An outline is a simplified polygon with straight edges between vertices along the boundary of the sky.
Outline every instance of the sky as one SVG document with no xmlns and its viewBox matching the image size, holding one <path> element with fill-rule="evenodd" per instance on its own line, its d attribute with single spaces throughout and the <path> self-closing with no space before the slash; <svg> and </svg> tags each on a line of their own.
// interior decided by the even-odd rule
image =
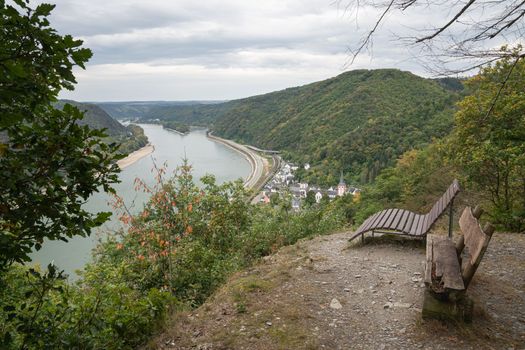
<svg viewBox="0 0 525 350">
<path fill-rule="evenodd" d="M 149 0 L 50 0 L 57 5 L 50 18 L 52 26 L 61 34 L 70 34 L 84 41 L 84 45 L 93 51 L 93 57 L 84 69 L 74 69 L 78 83 L 75 90 L 62 92 L 60 97 L 82 101 L 217 100 L 230 100 L 301 85 L 333 77 L 350 69 L 397 68 L 425 76 L 429 74 L 421 65 L 413 51 L 394 37 L 393 32 L 397 33 L 427 25 L 433 18 L 416 12 L 391 15 L 387 23 L 379 28 L 371 51 L 365 51 L 349 67 L 350 51 L 373 25 L 380 14 L 375 9 L 362 8 L 358 13 L 346 10 L 344 4 L 336 0 Z"/>
</svg>

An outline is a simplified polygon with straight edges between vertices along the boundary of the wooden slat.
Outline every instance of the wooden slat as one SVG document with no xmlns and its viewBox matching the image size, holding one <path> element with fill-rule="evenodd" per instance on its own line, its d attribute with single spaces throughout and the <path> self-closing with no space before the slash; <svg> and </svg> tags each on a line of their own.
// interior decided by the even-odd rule
<svg viewBox="0 0 525 350">
<path fill-rule="evenodd" d="M 411 235 L 416 235 L 417 231 L 418 224 L 421 216 L 418 214 L 416 214 L 416 215 L 413 222 L 411 228 L 410 226 L 410 231 L 409 231 Z"/>
<path fill-rule="evenodd" d="M 437 202 L 436 202 L 429 213 L 430 217 L 429 215 L 430 221 L 434 221 L 437 216 L 436 214 L 437 212 Z"/>
<path fill-rule="evenodd" d="M 377 226 L 379 228 L 385 228 L 385 224 L 388 220 L 393 210 L 394 209 L 388 209 L 385 215 L 381 220 Z"/>
<path fill-rule="evenodd" d="M 365 231 L 367 226 L 371 223 L 370 222 L 377 213 L 372 216 L 367 218 L 359 227 L 356 232 L 358 232 Z"/>
<path fill-rule="evenodd" d="M 368 218 L 360 227 L 357 231 L 358 232 L 366 232 L 372 224 L 374 219 L 381 213 L 379 212 L 378 212 Z"/>
<path fill-rule="evenodd" d="M 443 211 L 443 197 L 441 197 L 438 202 L 438 217 Z"/>
<path fill-rule="evenodd" d="M 370 226 L 372 221 L 379 213 L 377 213 L 371 216 L 366 220 L 363 223 L 360 227 L 358 231 L 366 231 L 369 226 Z"/>
<path fill-rule="evenodd" d="M 408 234 L 410 233 L 410 229 L 412 225 L 414 218 L 415 220 L 416 215 L 415 213 L 409 212 L 409 215 L 406 221 L 405 225 L 402 230 L 402 232 L 404 232 Z"/>
<path fill-rule="evenodd" d="M 401 209 L 400 208 L 396 214 L 395 218 L 392 222 L 390 226 L 393 230 L 396 230 L 397 228 L 397 226 L 404 214 L 405 210 Z"/>
<path fill-rule="evenodd" d="M 392 214 L 391 212 L 390 217 L 388 221 L 386 223 L 384 228 L 393 229 L 393 225 L 392 225 L 397 216 L 400 209 L 393 209 Z"/>
<path fill-rule="evenodd" d="M 459 261 L 457 257 L 455 246 L 452 240 L 445 236 L 431 235 L 427 235 L 427 250 L 425 274 L 425 284 L 436 293 L 445 293 L 452 290 L 461 291 L 465 289 L 465 286 L 460 271 Z"/>
<path fill-rule="evenodd" d="M 421 215 L 418 222 L 418 225 L 416 229 L 416 235 L 421 235 L 423 231 L 423 224 L 425 219 L 425 215 Z"/>
<path fill-rule="evenodd" d="M 466 207 L 461 216 L 459 221 L 460 227 L 464 237 L 464 243 L 468 250 L 472 258 L 473 264 L 482 251 L 484 245 L 490 238 L 489 236 L 485 235 L 480 226 L 477 219 L 473 216 L 470 207 Z"/>
<path fill-rule="evenodd" d="M 426 214 L 424 217 L 423 230 L 424 232 L 428 232 L 431 222 L 430 218 L 430 214 Z"/>
<path fill-rule="evenodd" d="M 388 210 L 384 210 L 379 213 L 379 214 L 371 225 L 369 229 L 373 229 L 378 228 L 378 225 L 379 223 L 385 215 L 387 211 Z"/>
<path fill-rule="evenodd" d="M 388 209 L 374 214 L 364 221 L 362 225 L 358 229 L 355 235 L 352 239 L 362 233 L 368 231 L 381 228 L 398 231 L 408 234 L 415 235 L 422 235 L 426 234 L 432 225 L 443 213 L 451 201 L 457 194 L 460 190 L 458 181 L 454 180 L 444 193 L 433 206 L 429 213 L 425 215 L 419 215 L 403 209 Z"/>
<path fill-rule="evenodd" d="M 396 230 L 401 231 L 403 231 L 402 230 L 406 224 L 406 222 L 408 218 L 411 213 L 408 211 L 404 210 L 403 213 L 403 215 L 399 221 L 399 222 L 396 227 Z"/>
</svg>

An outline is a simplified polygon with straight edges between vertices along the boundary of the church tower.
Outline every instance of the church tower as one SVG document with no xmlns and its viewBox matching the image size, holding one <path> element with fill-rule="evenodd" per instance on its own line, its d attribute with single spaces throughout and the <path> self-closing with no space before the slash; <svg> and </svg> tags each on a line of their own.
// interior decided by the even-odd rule
<svg viewBox="0 0 525 350">
<path fill-rule="evenodd" d="M 347 191 L 347 186 L 344 180 L 343 176 L 343 172 L 341 171 L 340 181 L 337 188 L 337 195 L 340 196 L 340 197 L 345 195 Z"/>
</svg>

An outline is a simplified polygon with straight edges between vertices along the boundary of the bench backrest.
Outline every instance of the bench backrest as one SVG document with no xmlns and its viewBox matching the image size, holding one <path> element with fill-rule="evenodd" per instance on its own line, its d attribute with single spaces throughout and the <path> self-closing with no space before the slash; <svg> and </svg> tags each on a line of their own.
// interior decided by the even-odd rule
<svg viewBox="0 0 525 350">
<path fill-rule="evenodd" d="M 464 257 L 462 265 L 462 275 L 466 289 L 467 288 L 475 272 L 476 271 L 487 248 L 494 229 L 489 223 L 483 230 L 481 227 L 478 220 L 482 212 L 478 207 L 473 211 L 471 207 L 466 207 L 461 216 L 459 222 L 460 227 L 463 234 L 462 240 L 458 244 L 458 253 L 463 255 Z"/>
<path fill-rule="evenodd" d="M 436 202 L 433 206 L 429 213 L 427 214 L 428 218 L 427 223 L 424 228 L 425 232 L 429 230 L 431 225 L 436 221 L 439 216 L 443 213 L 450 203 L 454 198 L 460 191 L 459 183 L 457 179 L 455 179 L 445 192 Z"/>
</svg>

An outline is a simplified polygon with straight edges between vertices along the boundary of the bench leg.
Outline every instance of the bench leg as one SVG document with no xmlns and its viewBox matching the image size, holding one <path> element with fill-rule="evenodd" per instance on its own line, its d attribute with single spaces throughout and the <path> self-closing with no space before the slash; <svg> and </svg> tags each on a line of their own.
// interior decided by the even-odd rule
<svg viewBox="0 0 525 350">
<path fill-rule="evenodd" d="M 365 238 L 364 237 L 365 233 L 364 232 L 361 236 L 362 245 L 363 243 L 364 245 Z"/>
<path fill-rule="evenodd" d="M 436 319 L 446 321 L 460 321 L 468 323 L 472 323 L 473 304 L 473 300 L 465 295 L 456 301 L 449 300 L 445 301 L 439 300 L 430 293 L 429 289 L 425 289 L 422 313 L 423 319 Z"/>
</svg>

